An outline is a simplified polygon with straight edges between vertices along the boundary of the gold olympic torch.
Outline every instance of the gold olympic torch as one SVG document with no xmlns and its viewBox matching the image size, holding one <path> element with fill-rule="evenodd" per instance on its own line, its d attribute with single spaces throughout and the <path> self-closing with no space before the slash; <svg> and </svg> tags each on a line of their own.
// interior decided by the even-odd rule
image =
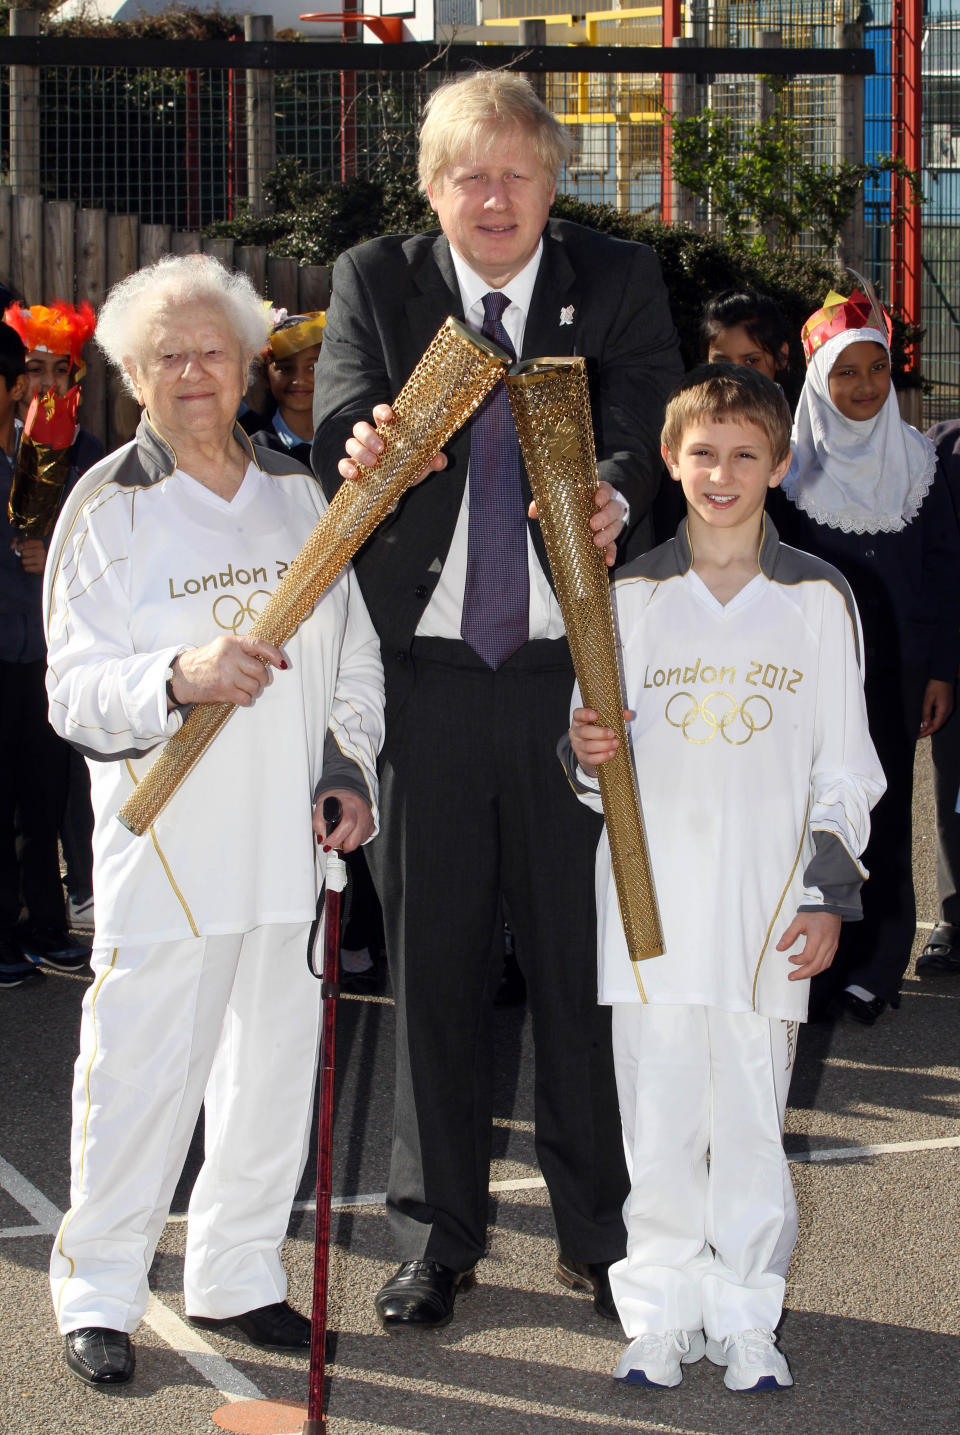
<svg viewBox="0 0 960 1435">
<path fill-rule="evenodd" d="M 620 911 L 630 957 L 635 960 L 663 954 L 663 939 L 628 739 L 626 735 L 608 573 L 590 526 L 598 480 L 588 388 L 584 358 L 549 358 L 522 363 L 506 377 L 511 406 L 539 518 L 583 703 L 597 712 L 600 724 L 613 729 L 620 741 L 615 756 L 598 767 L 599 782 Z"/>
<path fill-rule="evenodd" d="M 509 355 L 456 320 L 447 318 L 392 405 L 394 421 L 377 429 L 385 445 L 375 464 L 354 480 L 344 482 L 279 584 L 249 635 L 281 646 L 311 612 L 319 598 L 431 459 L 467 420 L 506 370 Z M 236 707 L 230 703 L 205 703 L 196 705 L 118 813 L 119 820 L 136 835 L 144 834 Z"/>
</svg>

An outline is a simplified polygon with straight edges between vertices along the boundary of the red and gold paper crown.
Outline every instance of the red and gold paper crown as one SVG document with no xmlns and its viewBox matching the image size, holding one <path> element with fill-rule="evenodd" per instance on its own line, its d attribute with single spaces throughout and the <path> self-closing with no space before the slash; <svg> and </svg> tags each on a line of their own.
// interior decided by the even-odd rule
<svg viewBox="0 0 960 1435">
<path fill-rule="evenodd" d="M 808 364 L 816 350 L 831 338 L 850 329 L 874 328 L 886 333 L 888 346 L 892 335 L 892 324 L 888 314 L 877 301 L 873 301 L 862 291 L 855 289 L 848 299 L 831 289 L 826 297 L 823 307 L 810 316 L 804 325 L 801 334 L 803 347 Z"/>
<path fill-rule="evenodd" d="M 280 321 L 272 333 L 265 349 L 265 355 L 268 359 L 281 360 L 315 344 L 321 344 L 326 320 L 326 311 L 313 311 L 303 315 L 289 315 Z"/>
<path fill-rule="evenodd" d="M 69 355 L 72 368 L 80 365 L 82 347 L 92 336 L 96 327 L 96 315 L 91 305 L 84 300 L 75 307 L 61 300 L 54 300 L 50 306 L 35 305 L 28 308 L 15 304 L 8 307 L 3 314 L 3 321 L 17 332 L 28 351 L 43 350 L 58 355 Z"/>
</svg>

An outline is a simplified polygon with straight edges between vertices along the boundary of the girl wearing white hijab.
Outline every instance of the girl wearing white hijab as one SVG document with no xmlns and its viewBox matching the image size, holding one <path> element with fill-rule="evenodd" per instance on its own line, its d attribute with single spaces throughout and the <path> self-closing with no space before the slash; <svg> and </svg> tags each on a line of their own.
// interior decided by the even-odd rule
<svg viewBox="0 0 960 1435">
<path fill-rule="evenodd" d="M 915 741 L 938 730 L 950 714 L 960 649 L 960 534 L 932 442 L 902 420 L 891 383 L 888 316 L 859 292 L 846 299 L 833 293 L 802 330 L 809 365 L 792 432 L 793 458 L 776 518 L 786 540 L 832 562 L 850 581 L 863 621 L 866 668 L 866 695 L 871 731 L 889 787 L 873 814 L 871 839 L 863 859 L 872 879 L 864 887 L 863 922 L 846 926 L 831 983 L 813 998 L 823 1012 L 840 981 L 840 1003 L 849 1016 L 871 1025 L 888 1005 L 898 1006 L 900 983 L 909 961 L 916 921 L 912 876 L 911 817 Z"/>
</svg>

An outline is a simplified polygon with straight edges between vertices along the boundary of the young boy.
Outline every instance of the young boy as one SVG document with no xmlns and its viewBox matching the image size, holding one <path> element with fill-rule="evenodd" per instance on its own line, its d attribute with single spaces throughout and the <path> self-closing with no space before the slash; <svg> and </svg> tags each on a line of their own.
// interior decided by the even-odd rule
<svg viewBox="0 0 960 1435">
<path fill-rule="evenodd" d="M 738 1391 L 784 1388 L 793 1380 L 773 1335 L 782 1311 L 786 1272 L 797 1234 L 796 1206 L 781 1138 L 784 1109 L 810 977 L 832 961 L 842 919 L 857 919 L 870 810 L 885 784 L 868 732 L 859 663 L 859 621 L 848 584 L 824 562 L 782 545 L 763 508 L 767 489 L 779 484 L 788 466 L 791 417 L 782 394 L 769 379 L 744 367 L 708 364 L 687 377 L 668 401 L 661 449 L 671 475 L 683 488 L 688 514 L 674 538 L 621 570 L 613 588 L 633 751 L 666 947 L 661 957 L 631 963 L 626 950 L 605 834 L 598 849 L 599 1000 L 613 1007 L 614 1054 L 631 1192 L 625 1207 L 628 1255 L 609 1270 L 612 1290 L 630 1345 L 613 1373 L 619 1379 L 658 1388 L 679 1385 L 682 1365 L 707 1357 L 726 1368 L 725 1385 Z M 575 695 L 571 731 L 560 747 L 573 785 L 585 803 L 599 809 L 597 769 L 615 750 L 615 737 Z"/>
</svg>

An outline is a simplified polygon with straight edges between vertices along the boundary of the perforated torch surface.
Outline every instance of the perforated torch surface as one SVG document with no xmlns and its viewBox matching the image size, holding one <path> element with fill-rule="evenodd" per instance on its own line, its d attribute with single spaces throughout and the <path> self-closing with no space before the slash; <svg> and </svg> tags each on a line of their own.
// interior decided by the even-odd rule
<svg viewBox="0 0 960 1435">
<path fill-rule="evenodd" d="M 277 587 L 249 635 L 282 646 L 314 609 L 316 602 L 431 459 L 471 415 L 504 372 L 507 356 L 451 317 L 440 329 L 392 405 L 394 421 L 377 429 L 385 445 L 376 463 L 355 480 L 344 482 Z M 138 836 L 143 834 L 161 811 L 235 709 L 234 703 L 205 703 L 196 705 L 118 813 L 119 820 Z"/>
<path fill-rule="evenodd" d="M 585 363 L 583 358 L 534 360 L 506 378 L 510 399 L 583 701 L 598 713 L 601 724 L 614 730 L 620 742 L 615 756 L 599 767 L 599 781 L 619 905 L 630 956 L 635 959 L 663 954 L 663 940 L 632 762 L 626 734 L 607 568 L 589 525 L 598 479 Z"/>
</svg>

